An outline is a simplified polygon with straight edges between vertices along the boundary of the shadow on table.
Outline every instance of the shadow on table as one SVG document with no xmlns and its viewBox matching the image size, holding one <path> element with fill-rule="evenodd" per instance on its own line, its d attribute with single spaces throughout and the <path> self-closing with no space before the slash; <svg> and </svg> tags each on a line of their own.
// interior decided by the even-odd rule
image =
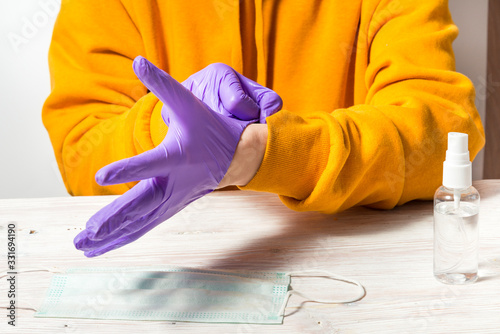
<svg viewBox="0 0 500 334">
<path fill-rule="evenodd" d="M 420 224 L 427 226 L 432 223 L 432 202 L 426 201 L 417 201 L 389 210 L 378 210 L 361 207 L 355 208 L 333 215 L 329 215 L 312 212 L 292 212 L 285 216 L 280 223 L 283 227 L 280 232 L 272 235 L 265 235 L 257 239 L 250 240 L 227 254 L 223 257 L 207 264 L 207 267 L 214 269 L 276 270 L 283 269 L 292 270 L 313 268 L 319 264 L 311 263 L 319 258 L 340 256 L 344 256 L 350 252 L 355 252 L 357 245 L 353 244 L 351 250 L 343 237 L 378 235 L 379 241 L 381 234 L 404 228 L 411 224 Z M 342 245 L 338 248 L 332 247 L 332 237 L 341 238 Z M 396 241 L 388 237 L 387 242 L 391 243 Z"/>
<path fill-rule="evenodd" d="M 486 199 L 490 197 L 498 197 L 499 194 L 500 196 L 500 187 L 498 186 L 498 182 L 499 181 L 495 182 L 492 180 L 479 180 L 473 182 L 473 186 L 477 188 L 480 194 L 481 198 L 482 199 Z"/>
<path fill-rule="evenodd" d="M 492 254 L 488 255 L 486 253 L 483 258 L 480 258 L 479 267 L 479 277 L 477 282 L 483 282 L 500 279 L 500 254 Z"/>
</svg>

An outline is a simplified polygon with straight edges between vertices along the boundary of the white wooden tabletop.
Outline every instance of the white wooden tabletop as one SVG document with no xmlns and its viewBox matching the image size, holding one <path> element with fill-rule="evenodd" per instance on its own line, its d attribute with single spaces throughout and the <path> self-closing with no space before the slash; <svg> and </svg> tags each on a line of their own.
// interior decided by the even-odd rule
<svg viewBox="0 0 500 334">
<path fill-rule="evenodd" d="M 41 318 L 34 318 L 32 310 L 18 310 L 15 328 L 7 325 L 6 309 L 0 309 L 0 333 L 164 333 L 172 331 L 195 333 L 493 333 L 500 333 L 500 179 L 475 182 L 481 196 L 480 227 L 480 278 L 475 284 L 464 286 L 449 286 L 437 282 L 432 275 L 432 257 L 433 219 L 431 202 L 413 202 L 389 211 L 356 208 L 334 215 L 294 212 L 285 207 L 275 195 L 255 192 L 221 191 L 206 196 L 135 242 L 99 257 L 89 259 L 74 248 L 72 241 L 92 214 L 116 197 L 111 196 L 0 200 L 0 273 L 7 269 L 7 222 L 16 222 L 18 231 L 17 270 L 47 269 L 63 271 L 73 267 L 98 267 L 175 265 L 215 269 L 290 271 L 319 269 L 326 270 L 360 281 L 366 287 L 367 295 L 363 300 L 352 304 L 330 305 L 306 302 L 300 296 L 291 296 L 282 325 L 213 324 L 163 321 L 131 321 Z M 17 274 L 17 307 L 36 308 L 40 306 L 53 274 L 49 272 L 38 271 Z M 312 298 L 323 299 L 339 299 L 351 297 L 357 293 L 356 287 L 321 278 L 292 278 L 292 287 Z M 0 306 L 7 306 L 7 283 L 3 277 L 0 282 Z"/>
</svg>

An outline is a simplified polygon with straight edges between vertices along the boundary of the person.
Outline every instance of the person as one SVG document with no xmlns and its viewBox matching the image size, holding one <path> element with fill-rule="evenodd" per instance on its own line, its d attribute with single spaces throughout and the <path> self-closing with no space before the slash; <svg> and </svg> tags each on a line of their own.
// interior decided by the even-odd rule
<svg viewBox="0 0 500 334">
<path fill-rule="evenodd" d="M 194 200 L 218 187 L 233 184 L 242 189 L 277 193 L 285 205 L 294 210 L 333 213 L 355 206 L 389 209 L 415 199 L 431 199 L 441 180 L 447 133 L 452 131 L 468 133 L 472 160 L 484 145 L 484 130 L 474 103 L 474 88 L 470 80 L 455 70 L 452 43 L 458 33 L 445 0 L 392 0 L 318 1 L 294 0 L 272 1 L 233 1 L 229 0 L 168 2 L 149 0 L 139 3 L 129 0 L 63 2 L 55 25 L 49 56 L 52 90 L 43 108 L 43 121 L 49 133 L 62 176 L 69 193 L 75 195 L 125 194 L 90 219 L 85 230 L 75 238 L 75 245 L 89 256 L 97 256 L 135 240 Z M 271 109 L 261 123 L 249 123 L 230 112 L 222 119 L 216 105 L 202 104 L 177 83 L 215 63 L 223 63 L 262 86 L 253 86 L 271 96 Z M 231 147 L 222 153 L 213 144 L 202 154 L 224 157 L 220 167 L 214 160 L 204 167 L 211 171 L 220 168 L 210 182 L 201 180 L 193 186 L 195 195 L 174 188 L 173 183 L 188 185 L 193 175 L 171 170 L 188 161 L 199 163 L 196 152 L 182 150 L 198 138 L 212 143 L 207 128 L 192 125 L 197 121 L 183 114 L 185 107 L 197 110 L 191 114 L 222 130 L 221 146 L 229 140 Z M 216 86 L 208 84 L 224 92 L 229 86 Z M 242 100 L 252 94 L 244 89 Z M 239 129 L 234 133 L 225 130 L 233 127 Z M 193 134 L 183 138 L 183 130 Z"/>
</svg>

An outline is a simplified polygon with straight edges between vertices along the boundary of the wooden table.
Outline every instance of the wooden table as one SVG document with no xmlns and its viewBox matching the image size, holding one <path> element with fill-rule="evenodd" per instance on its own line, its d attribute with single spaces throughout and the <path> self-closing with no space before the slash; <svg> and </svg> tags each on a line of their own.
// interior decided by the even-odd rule
<svg viewBox="0 0 500 334">
<path fill-rule="evenodd" d="M 71 267 L 174 265 L 220 269 L 287 271 L 318 269 L 328 270 L 360 281 L 367 289 L 367 296 L 360 302 L 340 305 L 329 305 L 306 302 L 300 296 L 291 296 L 283 325 L 251 325 L 188 323 L 163 321 L 117 321 L 34 318 L 31 310 L 18 310 L 16 328 L 7 325 L 6 310 L 0 308 L 0 333 L 165 333 L 172 331 L 199 333 L 436 333 L 500 333 L 500 179 L 475 182 L 481 194 L 480 231 L 480 279 L 475 284 L 466 286 L 448 286 L 437 282 L 432 275 L 432 261 L 433 219 L 431 202 L 414 202 L 389 211 L 356 208 L 331 216 L 315 213 L 299 213 L 287 209 L 275 195 L 255 192 L 230 191 L 216 192 L 200 200 L 134 243 L 96 258 L 88 259 L 73 247 L 72 239 L 83 228 L 90 215 L 111 201 L 114 197 L 86 197 L 0 200 L 0 271 L 6 271 L 6 226 L 9 221 L 15 221 L 18 229 L 17 271 L 46 268 L 64 270 Z M 17 307 L 40 307 L 53 273 L 37 271 L 18 274 Z M 355 287 L 320 278 L 292 278 L 292 287 L 314 298 L 348 298 L 356 293 Z M 7 284 L 4 277 L 0 282 L 0 306 L 7 304 Z"/>
</svg>

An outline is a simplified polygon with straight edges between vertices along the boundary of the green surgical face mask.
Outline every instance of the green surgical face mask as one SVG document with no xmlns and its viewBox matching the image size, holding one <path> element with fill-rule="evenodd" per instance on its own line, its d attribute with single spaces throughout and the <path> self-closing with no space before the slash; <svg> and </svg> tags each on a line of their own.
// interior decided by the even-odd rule
<svg viewBox="0 0 500 334">
<path fill-rule="evenodd" d="M 168 267 L 154 268 L 92 268 L 72 269 L 63 274 L 55 274 L 43 304 L 34 317 L 88 318 L 95 319 L 144 320 L 160 320 L 202 322 L 237 323 L 282 324 L 285 305 L 291 293 L 290 287 L 291 277 L 294 273 L 272 272 L 232 272 Z M 358 285 L 362 291 L 355 299 L 347 301 L 318 301 L 323 302 L 343 303 L 357 301 L 365 295 L 365 289 L 357 282 L 329 274 L 330 277 Z"/>
</svg>

